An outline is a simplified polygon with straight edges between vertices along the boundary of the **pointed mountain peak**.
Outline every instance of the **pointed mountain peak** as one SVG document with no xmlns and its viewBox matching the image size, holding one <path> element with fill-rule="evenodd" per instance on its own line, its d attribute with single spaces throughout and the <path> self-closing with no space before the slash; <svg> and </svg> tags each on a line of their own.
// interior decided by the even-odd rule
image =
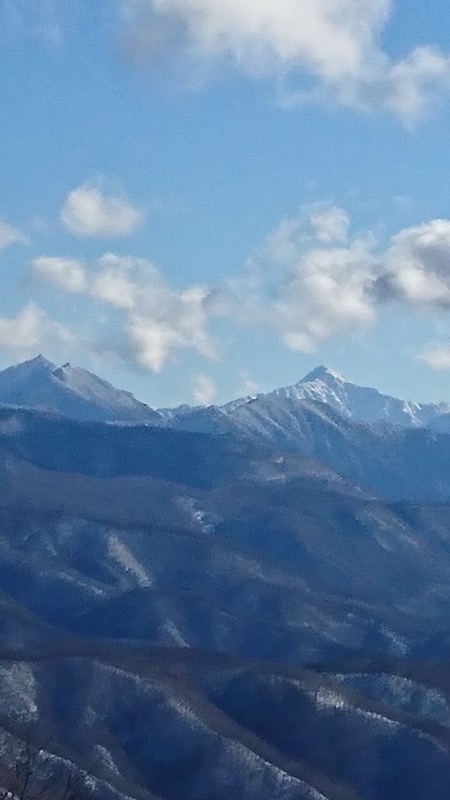
<svg viewBox="0 0 450 800">
<path fill-rule="evenodd" d="M 35 357 L 12 366 L 0 372 L 0 375 L 10 375 L 14 374 L 19 375 L 32 374 L 46 372 L 51 373 L 56 369 L 56 365 L 50 361 L 41 354 L 40 354 Z"/>
<path fill-rule="evenodd" d="M 56 365 L 45 357 L 44 355 L 40 354 L 35 357 L 26 361 L 19 363 L 16 368 L 28 367 L 32 368 L 33 367 L 50 371 L 56 370 Z"/>
<path fill-rule="evenodd" d="M 147 405 L 137 400 L 131 393 L 116 388 L 93 373 L 68 363 L 58 367 L 43 356 L 39 356 L 8 368 L 0 373 L 0 405 L 26 406 L 53 411 L 84 420 L 139 422 L 159 421 L 160 416 Z"/>
<path fill-rule="evenodd" d="M 320 381 L 328 382 L 332 381 L 342 383 L 348 383 L 345 377 L 337 371 L 333 370 L 322 364 L 306 375 L 300 382 L 300 384 L 321 380 Z"/>
<path fill-rule="evenodd" d="M 19 362 L 22 363 L 33 363 L 37 364 L 48 365 L 52 363 L 42 354 L 38 354 L 38 355 L 24 362 Z"/>
</svg>

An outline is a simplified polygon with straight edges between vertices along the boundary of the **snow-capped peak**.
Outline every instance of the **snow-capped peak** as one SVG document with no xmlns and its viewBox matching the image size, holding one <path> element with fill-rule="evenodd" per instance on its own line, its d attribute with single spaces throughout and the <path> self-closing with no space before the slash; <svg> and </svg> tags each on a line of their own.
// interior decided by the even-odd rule
<svg viewBox="0 0 450 800">
<path fill-rule="evenodd" d="M 27 361 L 21 362 L 22 363 L 16 366 L 20 367 L 26 367 L 52 370 L 56 368 L 55 364 L 47 359 L 44 355 L 40 354 L 35 357 Z"/>
<path fill-rule="evenodd" d="M 43 378 L 51 376 L 57 366 L 41 355 L 34 358 L 10 367 L 0 372 L 0 402 L 7 403 L 14 403 L 15 401 L 22 402 L 30 387 L 40 382 Z"/>
<path fill-rule="evenodd" d="M 295 385 L 282 388 L 270 393 L 269 397 L 287 398 L 298 401 L 310 401 L 323 403 L 331 407 L 343 416 L 356 422 L 373 423 L 383 422 L 404 427 L 417 427 L 433 425 L 436 420 L 450 413 L 450 404 L 421 404 L 402 400 L 383 394 L 376 389 L 352 383 L 339 373 L 321 364 L 309 373 Z"/>
<path fill-rule="evenodd" d="M 21 377 L 30 376 L 34 374 L 39 374 L 43 372 L 51 373 L 56 369 L 56 365 L 47 359 L 43 355 L 39 355 L 31 359 L 21 362 L 6 369 L 0 372 L 2 379 L 13 376 Z"/>
<path fill-rule="evenodd" d="M 293 418 L 300 420 L 306 408 L 314 404 L 314 413 L 320 415 L 330 409 L 346 419 L 359 423 L 384 423 L 390 425 L 404 427 L 428 427 L 443 431 L 450 431 L 450 404 L 420 404 L 402 400 L 383 394 L 374 388 L 356 385 L 348 380 L 340 373 L 321 364 L 295 384 L 276 389 L 266 394 L 260 394 L 253 398 L 243 398 L 237 401 L 230 402 L 218 409 L 228 420 L 237 421 L 242 426 L 260 431 L 268 426 L 277 431 L 285 430 L 288 418 L 291 425 Z M 185 414 L 181 425 L 186 424 L 190 414 Z"/>
<path fill-rule="evenodd" d="M 140 402 L 129 392 L 118 389 L 89 371 L 66 363 L 59 368 L 41 355 L 0 372 L 0 404 L 34 407 L 59 412 L 77 419 L 111 421 L 156 422 L 160 420 L 160 415 L 144 403 Z"/>
<path fill-rule="evenodd" d="M 196 431 L 223 432 L 235 424 L 245 429 L 250 425 L 258 431 L 268 423 L 276 430 L 286 427 L 286 420 L 301 416 L 313 402 L 315 414 L 327 413 L 327 407 L 347 419 L 357 422 L 372 423 L 382 422 L 403 427 L 428 427 L 444 431 L 450 431 L 450 404 L 420 404 L 401 400 L 381 393 L 374 388 L 359 386 L 349 381 L 340 373 L 321 364 L 296 383 L 267 393 L 232 401 L 223 406 L 202 409 L 183 406 L 177 409 L 154 410 L 139 401 L 129 392 L 117 389 L 106 381 L 85 369 L 66 363 L 59 367 L 41 355 L 0 372 L 0 404 L 32 407 L 59 412 L 77 419 L 169 425 Z"/>
<path fill-rule="evenodd" d="M 346 378 L 340 373 L 334 370 L 333 370 L 322 364 L 314 369 L 298 382 L 301 384 L 308 383 L 315 381 L 320 381 L 344 383 L 348 382 Z"/>
</svg>

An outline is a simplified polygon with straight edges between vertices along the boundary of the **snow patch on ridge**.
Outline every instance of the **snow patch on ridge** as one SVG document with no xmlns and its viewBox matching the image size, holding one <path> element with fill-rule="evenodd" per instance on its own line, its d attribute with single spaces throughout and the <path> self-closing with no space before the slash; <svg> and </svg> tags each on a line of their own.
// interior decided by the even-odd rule
<svg viewBox="0 0 450 800">
<path fill-rule="evenodd" d="M 127 547 L 119 538 L 116 534 L 110 534 L 108 541 L 108 553 L 109 557 L 116 561 L 119 565 L 123 567 L 127 573 L 134 576 L 139 586 L 145 587 L 149 587 L 153 585 L 153 581 L 142 566 Z"/>
<path fill-rule="evenodd" d="M 3 713 L 10 714 L 21 722 L 29 724 L 36 721 L 39 717 L 36 691 L 37 693 L 35 678 L 30 664 L 19 662 L 6 666 L 0 665 L 0 690 L 2 707 Z"/>
</svg>

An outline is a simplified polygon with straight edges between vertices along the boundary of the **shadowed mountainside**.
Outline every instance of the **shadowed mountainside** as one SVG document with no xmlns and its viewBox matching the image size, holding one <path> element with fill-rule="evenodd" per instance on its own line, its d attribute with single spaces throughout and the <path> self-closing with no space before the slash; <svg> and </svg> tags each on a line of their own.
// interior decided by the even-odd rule
<svg viewBox="0 0 450 800">
<path fill-rule="evenodd" d="M 450 778 L 450 636 L 448 626 L 450 595 L 450 506 L 446 470 L 450 438 L 420 430 L 375 430 L 346 421 L 319 406 L 304 411 L 304 452 L 249 434 L 212 435 L 148 427 L 81 423 L 58 416 L 19 409 L 0 409 L 0 703 L 0 748 L 6 765 L 31 738 L 48 775 L 63 768 L 73 771 L 98 797 L 175 800 L 398 800 L 445 800 Z M 392 504 L 390 483 L 401 476 L 405 499 Z M 359 486 L 349 479 L 365 462 Z M 418 485 L 429 504 L 417 501 Z M 341 475 L 333 468 L 341 457 Z"/>
</svg>

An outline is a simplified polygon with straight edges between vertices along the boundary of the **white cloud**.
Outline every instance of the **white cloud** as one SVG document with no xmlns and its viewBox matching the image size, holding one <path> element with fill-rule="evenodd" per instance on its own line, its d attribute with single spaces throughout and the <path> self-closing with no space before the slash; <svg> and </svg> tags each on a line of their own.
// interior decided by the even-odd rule
<svg viewBox="0 0 450 800">
<path fill-rule="evenodd" d="M 274 330 L 291 350 L 306 353 L 313 352 L 321 342 L 347 331 L 366 328 L 376 321 L 379 308 L 387 303 L 400 303 L 417 308 L 450 308 L 450 220 L 433 220 L 419 226 L 405 229 L 394 235 L 383 248 L 369 231 L 357 236 L 351 234 L 349 218 L 345 211 L 333 206 L 315 205 L 308 209 L 301 209 L 298 216 L 282 221 L 247 267 L 245 272 L 218 290 L 214 303 L 216 312 L 234 320 L 240 325 Z M 436 364 L 442 356 L 441 351 L 432 350 L 426 358 Z"/>
<path fill-rule="evenodd" d="M 381 110 L 392 112 L 409 123 L 422 116 L 430 99 L 437 93 L 450 87 L 450 56 L 426 45 L 418 47 L 397 62 L 382 49 L 381 36 L 390 19 L 393 8 L 393 0 L 245 0 L 122 0 L 123 14 L 131 41 L 140 53 L 146 45 L 153 57 L 159 48 L 163 55 L 171 46 L 177 54 L 183 46 L 185 55 L 200 62 L 230 65 L 253 76 L 266 76 L 284 82 L 287 102 L 294 103 L 312 97 L 365 110 Z M 313 78 L 313 88 L 306 89 L 301 84 Z M 299 81 L 301 88 L 288 90 L 286 86 Z"/>
<path fill-rule="evenodd" d="M 279 330 L 284 341 L 290 349 L 302 352 L 311 352 L 318 343 L 340 332 L 356 327 L 363 327 L 374 322 L 375 316 L 373 297 L 373 285 L 375 281 L 376 261 L 365 243 L 357 240 L 346 247 L 317 248 L 306 252 L 280 289 L 279 294 L 271 310 L 272 325 Z"/>
<path fill-rule="evenodd" d="M 141 368 L 158 373 L 179 349 L 193 349 L 205 358 L 211 359 L 216 357 L 215 347 L 207 329 L 209 318 L 209 291 L 200 285 L 178 290 L 170 286 L 156 266 L 146 260 L 119 256 L 109 252 L 88 268 L 79 262 L 63 259 L 42 257 L 33 261 L 31 267 L 39 277 L 68 292 L 81 293 L 122 315 L 122 336 L 117 352 Z"/>
<path fill-rule="evenodd" d="M 100 270 L 92 277 L 91 292 L 92 296 L 119 309 L 131 310 L 135 307 L 139 290 L 138 284 L 132 277 L 132 272 L 137 260 L 125 259 L 111 254 L 107 254 L 99 260 Z"/>
<path fill-rule="evenodd" d="M 405 229 L 393 237 L 386 257 L 387 273 L 393 289 L 404 302 L 421 306 L 450 306 L 450 220 L 436 219 L 416 227 Z"/>
<path fill-rule="evenodd" d="M 217 313 L 234 318 L 240 325 L 270 329 L 276 332 L 291 350 L 307 353 L 313 351 L 320 342 L 347 330 L 372 324 L 376 318 L 376 286 L 380 273 L 372 236 L 352 237 L 344 245 L 338 242 L 347 237 L 350 221 L 345 211 L 333 206 L 315 205 L 308 209 L 302 208 L 298 216 L 282 221 L 277 230 L 268 236 L 266 242 L 241 276 L 221 288 L 215 301 Z"/>
<path fill-rule="evenodd" d="M 0 250 L 5 249 L 14 244 L 25 244 L 27 240 L 26 236 L 16 227 L 0 219 Z"/>
<path fill-rule="evenodd" d="M 144 221 L 144 216 L 141 210 L 132 205 L 126 198 L 102 191 L 101 187 L 87 183 L 72 190 L 65 201 L 60 213 L 61 221 L 68 230 L 77 235 L 85 237 L 112 237 L 128 235 L 134 232 Z"/>
<path fill-rule="evenodd" d="M 211 405 L 214 401 L 217 395 L 217 387 L 214 381 L 211 377 L 204 374 L 199 374 L 195 376 L 193 384 L 193 396 L 196 402 L 201 405 Z"/>
<path fill-rule="evenodd" d="M 129 349 L 131 356 L 139 366 L 158 373 L 179 349 L 193 349 L 205 358 L 211 359 L 216 358 L 216 348 L 207 330 L 209 319 L 207 309 L 208 291 L 201 287 L 192 287 L 184 291 L 175 291 L 162 282 L 155 286 L 156 291 L 154 296 L 150 285 L 142 287 L 143 294 L 137 307 L 129 317 L 126 328 Z"/>
<path fill-rule="evenodd" d="M 419 226 L 402 229 L 382 246 L 370 231 L 353 234 L 348 214 L 342 209 L 331 205 L 318 204 L 302 209 L 297 216 L 283 221 L 249 261 L 241 274 L 216 287 L 194 286 L 179 288 L 171 286 L 157 267 L 149 261 L 108 253 L 90 266 L 68 259 L 42 257 L 31 262 L 34 273 L 65 291 L 82 295 L 110 310 L 121 328 L 116 343 L 108 343 L 108 348 L 140 369 L 158 372 L 181 351 L 192 350 L 208 360 L 218 357 L 210 329 L 213 319 L 220 316 L 240 327 L 272 331 L 293 351 L 310 353 L 322 342 L 347 332 L 366 329 L 376 322 L 380 307 L 390 303 L 425 309 L 450 309 L 450 220 L 432 220 Z M 437 367 L 445 361 L 442 349 L 435 348 L 423 354 L 423 360 Z M 254 386 L 249 382 L 248 391 L 253 392 Z"/>
<path fill-rule="evenodd" d="M 43 256 L 35 259 L 31 262 L 31 267 L 35 275 L 52 283 L 56 286 L 69 292 L 75 294 L 85 292 L 88 286 L 85 265 L 77 260 Z"/>
<path fill-rule="evenodd" d="M 387 75 L 388 83 L 388 90 L 385 95 L 384 106 L 386 110 L 391 111 L 407 122 L 414 122 L 424 116 L 430 103 L 442 92 L 447 93 L 450 87 L 450 56 L 441 52 L 436 48 L 428 46 L 418 47 L 405 59 L 392 65 Z"/>
<path fill-rule="evenodd" d="M 341 208 L 331 205 L 324 205 L 320 204 L 312 210 L 310 217 L 310 222 L 316 236 L 319 241 L 325 243 L 341 243 L 346 242 L 350 225 L 350 220 L 347 212 Z"/>
<path fill-rule="evenodd" d="M 126 331 L 128 338 L 128 348 L 133 359 L 137 365 L 149 371 L 160 372 L 173 352 L 184 346 L 184 341 L 177 328 L 164 321 L 152 319 L 139 315 L 133 315 L 129 320 L 126 326 Z"/>
<path fill-rule="evenodd" d="M 436 371 L 444 371 L 450 369 L 450 346 L 436 344 L 428 347 L 421 353 L 419 355 L 419 359 L 425 362 Z"/>
<path fill-rule="evenodd" d="M 129 354 L 136 364 L 145 369 L 159 372 L 177 350 L 190 348 L 207 358 L 215 358 L 215 348 L 207 331 L 208 317 L 208 291 L 202 286 L 193 286 L 183 290 L 171 288 L 155 265 L 145 260 L 108 254 L 99 261 L 91 283 L 91 295 L 106 304 L 124 311 L 126 320 L 125 329 Z"/>
<path fill-rule="evenodd" d="M 68 329 L 51 319 L 43 310 L 33 303 L 29 303 L 13 317 L 0 317 L 0 348 L 4 351 L 17 357 L 27 357 L 32 356 L 46 348 L 48 344 L 54 345 L 56 341 L 69 342 L 73 340 L 73 336 Z"/>
</svg>

